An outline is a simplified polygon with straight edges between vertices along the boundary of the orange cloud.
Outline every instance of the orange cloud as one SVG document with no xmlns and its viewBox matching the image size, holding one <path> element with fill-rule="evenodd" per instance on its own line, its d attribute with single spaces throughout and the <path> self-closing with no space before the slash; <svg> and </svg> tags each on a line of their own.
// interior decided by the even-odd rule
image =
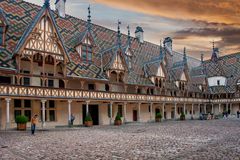
<svg viewBox="0 0 240 160">
<path fill-rule="evenodd" d="M 231 24 L 235 24 L 240 22 L 240 5 L 239 0 L 181 0 L 95 0 L 95 2 L 110 6 L 116 8 L 143 13 L 146 14 L 166 17 L 169 18 L 187 20 L 200 20 L 209 22 L 213 22 Z"/>
</svg>

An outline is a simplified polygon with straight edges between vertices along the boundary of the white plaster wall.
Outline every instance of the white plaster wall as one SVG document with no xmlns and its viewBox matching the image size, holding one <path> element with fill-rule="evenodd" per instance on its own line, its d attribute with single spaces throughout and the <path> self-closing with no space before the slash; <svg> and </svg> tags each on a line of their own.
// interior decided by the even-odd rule
<svg viewBox="0 0 240 160">
<path fill-rule="evenodd" d="M 215 76 L 217 77 L 212 77 L 208 78 L 208 84 L 210 87 L 213 86 L 218 86 L 217 82 L 219 79 L 220 83 L 220 86 L 225 86 L 226 84 L 226 77 L 220 76 Z"/>
</svg>

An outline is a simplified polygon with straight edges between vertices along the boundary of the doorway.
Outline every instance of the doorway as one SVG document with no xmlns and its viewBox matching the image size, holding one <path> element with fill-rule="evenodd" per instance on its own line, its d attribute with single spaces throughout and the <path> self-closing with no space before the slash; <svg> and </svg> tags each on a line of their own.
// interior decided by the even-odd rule
<svg viewBox="0 0 240 160">
<path fill-rule="evenodd" d="M 99 109 L 98 105 L 89 105 L 89 112 L 91 116 L 93 121 L 93 125 L 99 125 Z M 82 116 L 83 114 L 83 123 L 86 116 L 86 105 L 83 105 L 83 109 L 82 112 L 83 110 Z"/>
<path fill-rule="evenodd" d="M 137 121 L 138 120 L 137 117 L 137 110 L 133 110 L 133 121 Z"/>
</svg>

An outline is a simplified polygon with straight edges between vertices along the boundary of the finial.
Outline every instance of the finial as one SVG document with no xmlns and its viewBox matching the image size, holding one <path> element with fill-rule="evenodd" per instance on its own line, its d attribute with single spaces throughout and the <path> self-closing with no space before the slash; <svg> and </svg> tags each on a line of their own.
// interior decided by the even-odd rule
<svg viewBox="0 0 240 160">
<path fill-rule="evenodd" d="M 215 44 L 214 39 L 212 42 L 213 46 L 213 51 L 215 47 Z"/>
<path fill-rule="evenodd" d="M 45 0 L 44 5 L 46 8 L 50 7 L 50 0 Z"/>
<path fill-rule="evenodd" d="M 160 55 L 164 54 L 163 53 L 162 46 L 162 41 L 160 39 Z"/>
<path fill-rule="evenodd" d="M 202 52 L 201 57 L 201 63 L 203 63 L 204 59 L 204 54 Z"/>
<path fill-rule="evenodd" d="M 87 26 L 89 32 L 91 29 L 91 9 L 89 4 L 88 11 L 88 15 Z"/>
<path fill-rule="evenodd" d="M 89 4 L 88 11 L 88 22 L 91 23 L 91 9 Z"/>
<path fill-rule="evenodd" d="M 131 41 L 130 30 L 130 26 L 129 25 L 127 26 L 128 32 L 128 45 L 131 45 Z"/>
<path fill-rule="evenodd" d="M 121 45 L 121 36 L 120 27 L 121 23 L 118 19 L 118 32 L 117 39 L 118 37 L 117 42 L 120 47 Z"/>
<path fill-rule="evenodd" d="M 184 51 L 183 60 L 185 62 L 187 62 L 186 51 L 186 47 L 184 47 Z"/>
</svg>

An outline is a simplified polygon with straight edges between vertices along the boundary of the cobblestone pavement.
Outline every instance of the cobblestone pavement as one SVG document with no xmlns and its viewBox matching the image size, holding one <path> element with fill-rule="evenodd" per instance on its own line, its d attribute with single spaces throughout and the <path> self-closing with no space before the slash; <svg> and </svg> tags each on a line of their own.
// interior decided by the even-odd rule
<svg viewBox="0 0 240 160">
<path fill-rule="evenodd" d="M 18 132 L 14 131 L 10 132 L 0 132 L 0 159 L 5 159 L 9 160 L 14 159 L 25 159 L 29 160 L 40 159 L 78 159 L 89 159 L 87 160 L 96 159 L 154 159 L 163 160 L 167 159 L 171 160 L 184 159 L 200 159 L 202 160 L 207 159 L 212 160 L 219 159 L 230 160 L 228 159 L 240 160 L 240 120 L 212 120 L 210 121 L 186 121 L 182 122 L 178 121 L 169 121 L 161 123 L 152 123 L 132 124 L 124 125 L 119 127 L 115 126 L 98 126 L 90 128 L 83 128 L 64 130 L 38 131 L 35 136 L 31 136 L 29 132 Z"/>
</svg>

